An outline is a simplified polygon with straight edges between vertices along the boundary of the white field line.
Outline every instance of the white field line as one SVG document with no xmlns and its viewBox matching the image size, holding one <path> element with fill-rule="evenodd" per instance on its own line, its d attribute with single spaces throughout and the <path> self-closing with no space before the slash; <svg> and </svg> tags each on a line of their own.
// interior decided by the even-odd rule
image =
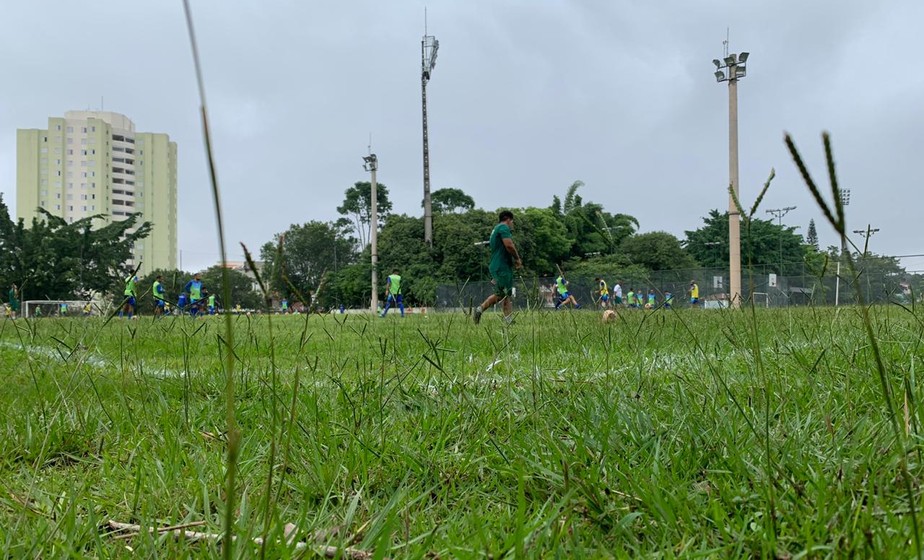
<svg viewBox="0 0 924 560">
<path fill-rule="evenodd" d="M 56 349 L 42 346 L 23 346 L 22 344 L 5 341 L 0 341 L 0 347 L 18 351 L 24 351 L 31 356 L 39 356 L 52 359 L 59 362 L 63 365 L 68 363 Z M 101 356 L 87 353 L 82 355 L 79 354 L 74 357 L 77 358 L 76 363 L 82 363 L 97 369 L 118 371 L 119 368 L 112 363 L 107 361 Z M 164 367 L 154 367 L 146 362 L 142 362 L 138 365 L 145 371 L 152 372 L 152 376 L 164 378 L 174 377 L 181 378 L 185 376 L 185 372 L 172 370 Z"/>
</svg>

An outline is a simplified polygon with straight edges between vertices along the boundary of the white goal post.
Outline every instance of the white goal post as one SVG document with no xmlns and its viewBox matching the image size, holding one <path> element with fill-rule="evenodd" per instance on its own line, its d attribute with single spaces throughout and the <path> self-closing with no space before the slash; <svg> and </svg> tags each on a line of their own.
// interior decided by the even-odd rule
<svg viewBox="0 0 924 560">
<path fill-rule="evenodd" d="M 27 318 L 56 317 L 71 317 L 100 316 L 102 312 L 98 302 L 91 300 L 27 300 L 22 303 L 22 317 Z"/>
</svg>

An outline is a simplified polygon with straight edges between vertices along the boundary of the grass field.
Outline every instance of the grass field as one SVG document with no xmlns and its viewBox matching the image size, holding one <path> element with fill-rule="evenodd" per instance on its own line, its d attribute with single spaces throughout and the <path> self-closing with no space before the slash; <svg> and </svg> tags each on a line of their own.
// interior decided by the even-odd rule
<svg viewBox="0 0 924 560">
<path fill-rule="evenodd" d="M 304 555 L 282 539 L 285 524 L 295 524 L 299 541 L 399 557 L 785 557 L 912 557 L 922 504 L 921 387 L 916 378 L 924 337 L 921 312 L 882 306 L 870 310 L 883 376 L 858 307 L 834 309 L 624 312 L 615 324 L 602 325 L 596 311 L 522 313 L 510 329 L 491 313 L 476 327 L 463 314 L 398 317 L 308 316 L 234 317 L 235 410 L 242 437 L 237 482 L 236 555 L 274 558 Z M 226 460 L 224 324 L 219 318 L 142 320 L 49 319 L 0 323 L 0 357 L 4 386 L 0 394 L 0 548 L 5 557 L 211 556 L 221 545 L 146 533 L 125 539 L 103 527 L 110 519 L 149 527 L 204 522 L 191 531 L 222 533 Z M 266 535 L 265 550 L 248 540 Z M 890 416 L 884 385 L 895 410 Z"/>
</svg>

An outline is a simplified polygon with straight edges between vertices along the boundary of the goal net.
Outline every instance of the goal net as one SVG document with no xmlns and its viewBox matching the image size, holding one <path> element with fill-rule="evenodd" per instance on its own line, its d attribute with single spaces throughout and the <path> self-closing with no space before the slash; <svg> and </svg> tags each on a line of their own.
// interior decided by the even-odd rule
<svg viewBox="0 0 924 560">
<path fill-rule="evenodd" d="M 101 310 L 97 302 L 84 300 L 30 300 L 22 302 L 22 316 L 26 318 L 59 317 L 79 317 L 98 316 L 102 314 Z"/>
</svg>

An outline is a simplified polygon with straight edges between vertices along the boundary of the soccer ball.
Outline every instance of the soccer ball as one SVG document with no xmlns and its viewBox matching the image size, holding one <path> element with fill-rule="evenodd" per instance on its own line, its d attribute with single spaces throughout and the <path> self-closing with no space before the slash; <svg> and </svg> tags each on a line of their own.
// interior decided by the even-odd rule
<svg viewBox="0 0 924 560">
<path fill-rule="evenodd" d="M 608 309 L 603 312 L 602 319 L 602 323 L 609 323 L 613 322 L 617 319 L 617 315 L 614 310 Z"/>
</svg>

